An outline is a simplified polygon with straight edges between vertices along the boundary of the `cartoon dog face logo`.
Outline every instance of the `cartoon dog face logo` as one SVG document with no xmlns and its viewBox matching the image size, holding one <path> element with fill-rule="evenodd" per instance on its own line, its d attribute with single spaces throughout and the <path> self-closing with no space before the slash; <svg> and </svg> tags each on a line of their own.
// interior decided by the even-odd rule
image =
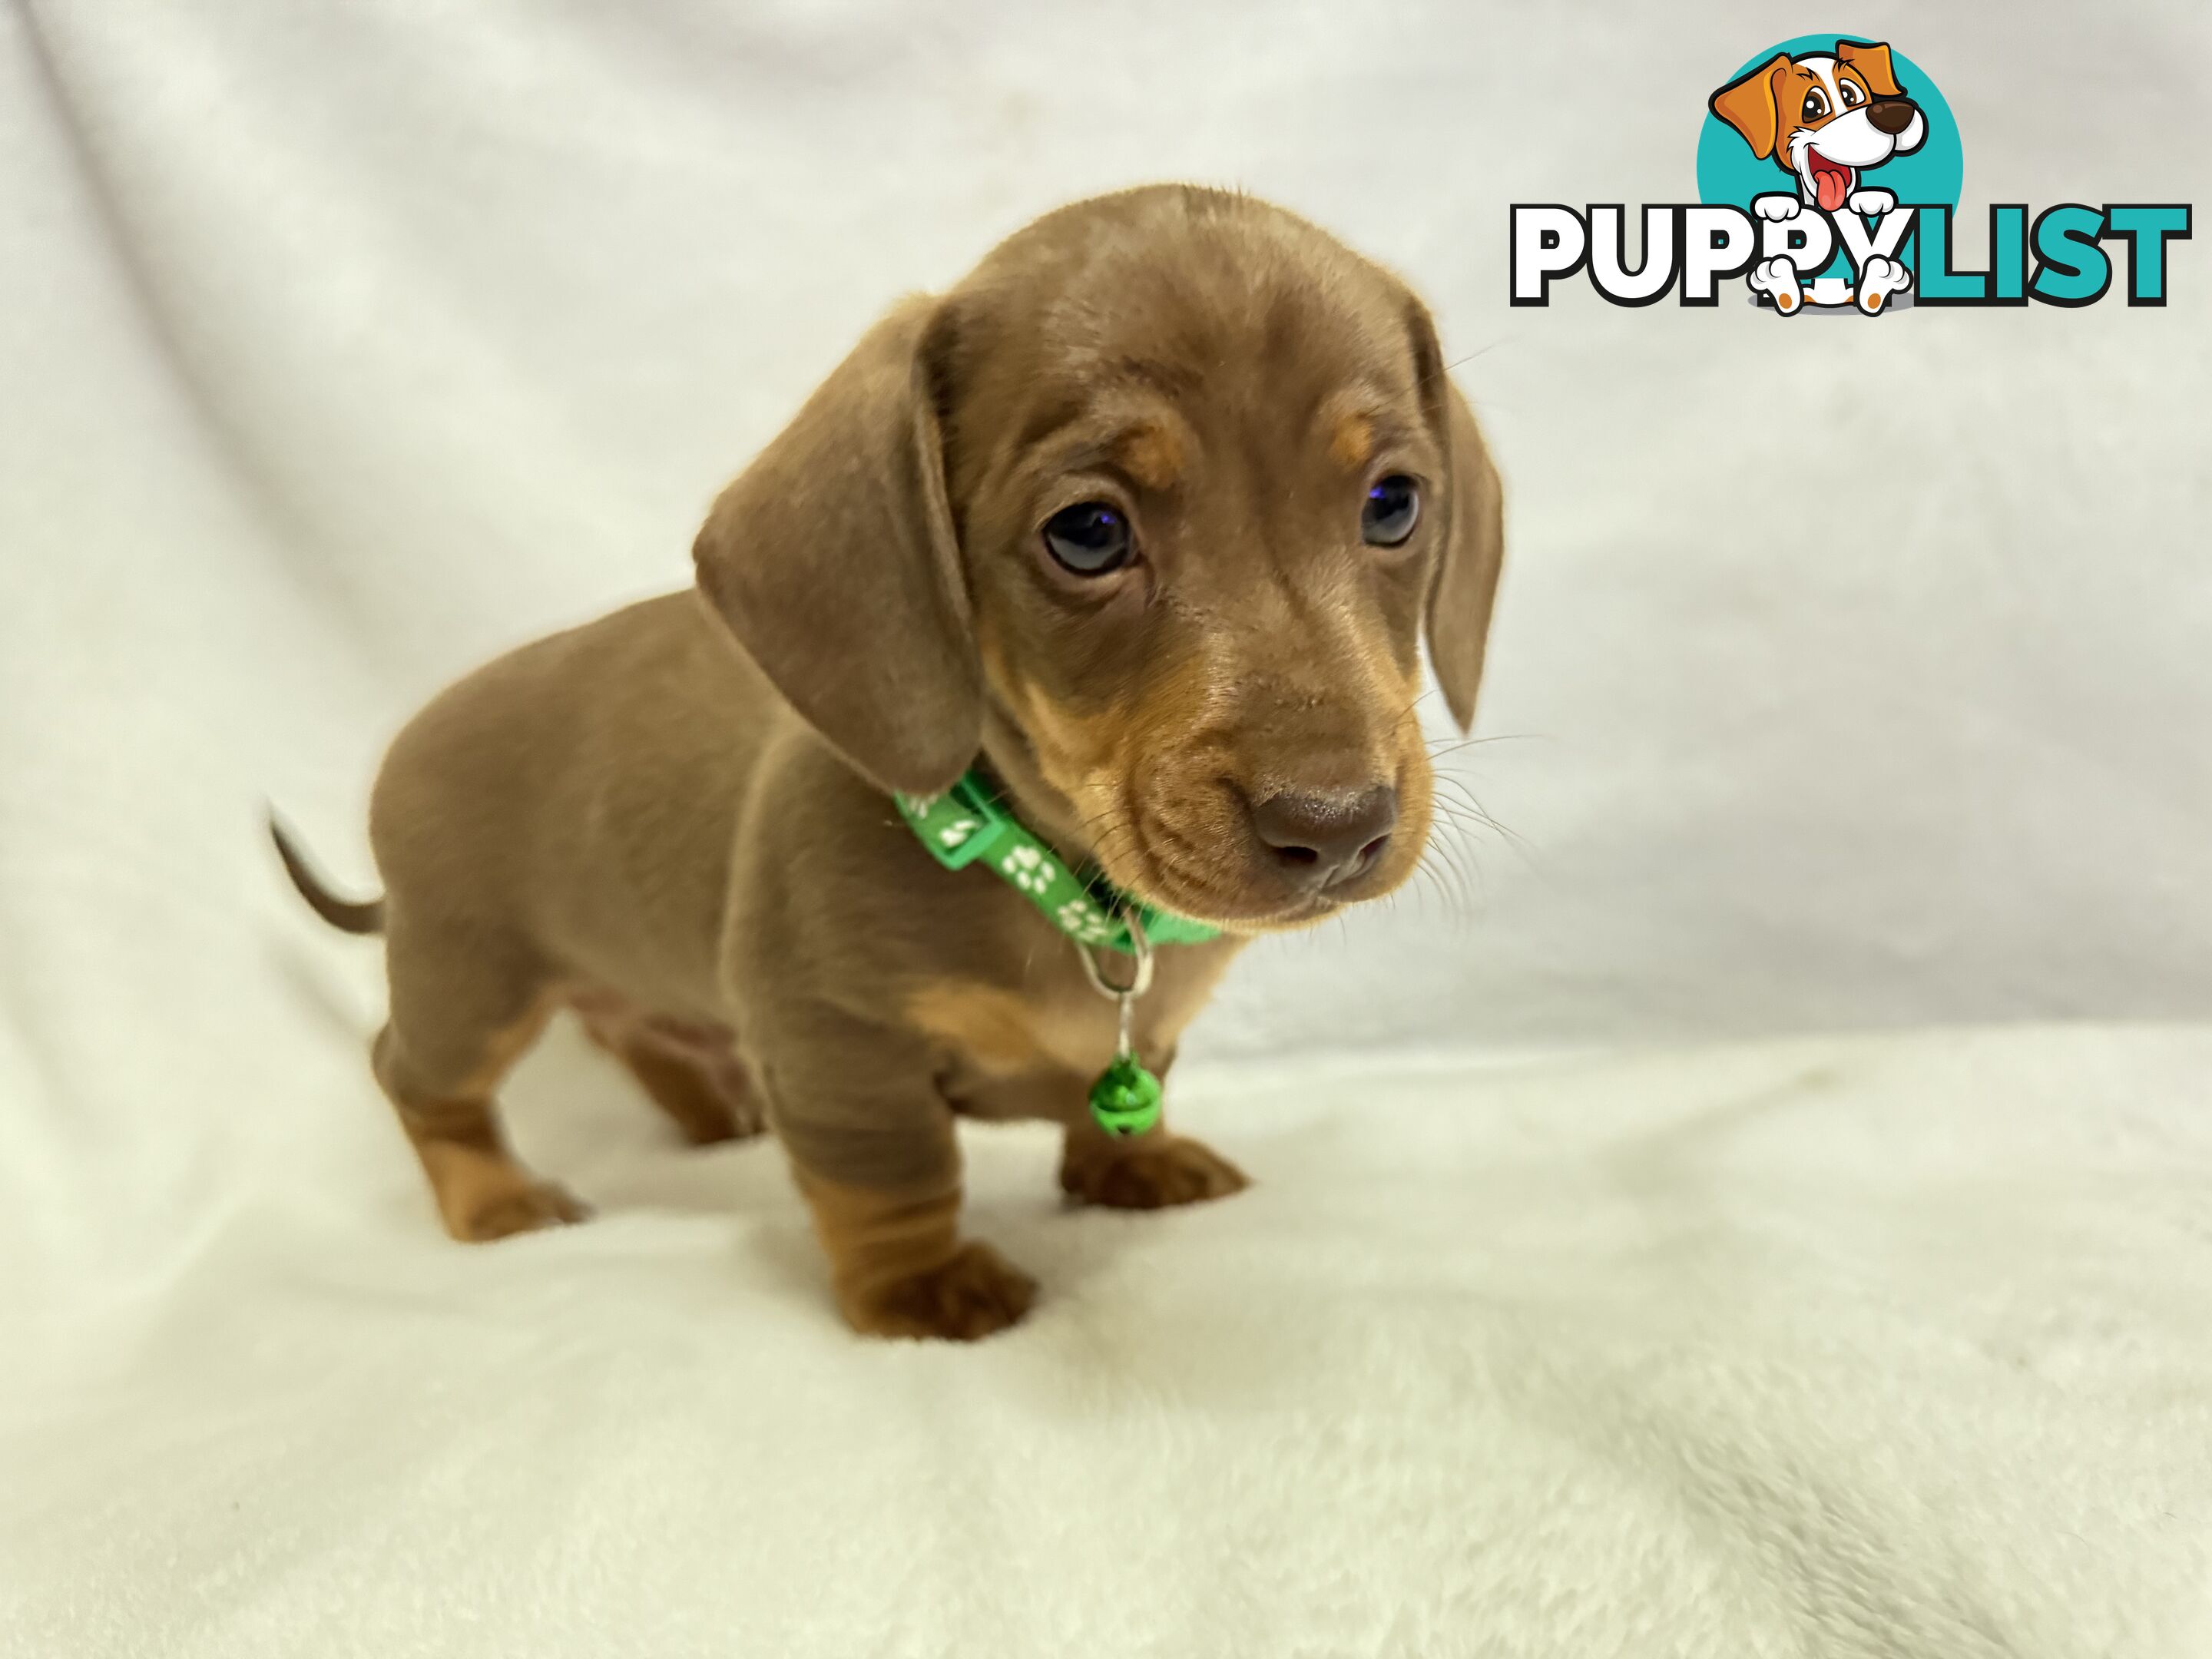
<svg viewBox="0 0 2212 1659">
<path fill-rule="evenodd" d="M 1928 136 L 1923 113 L 1896 81 L 1888 45 L 1838 40 L 1832 53 L 1777 54 L 1773 58 L 1713 93 L 1709 101 L 1711 112 L 1740 133 L 1759 160 L 1771 159 L 1797 179 L 1801 201 L 1827 212 L 1882 213 L 1895 205 L 1890 192 L 1861 189 L 1860 175 L 1895 156 L 1917 151 Z"/>
<path fill-rule="evenodd" d="M 1718 89 L 1708 100 L 1711 112 L 1741 136 L 1759 160 L 1771 160 L 1797 183 L 1796 191 L 1764 193 L 1752 199 L 1752 210 L 1761 220 L 1787 224 L 1809 210 L 1881 217 L 1897 206 L 1893 192 L 1862 184 L 1863 174 L 1898 155 L 1918 150 L 1929 134 L 1925 116 L 1897 81 L 1888 45 L 1838 40 L 1833 52 L 1781 52 Z M 1820 305 L 1851 303 L 1870 316 L 1911 286 L 1911 273 L 1900 259 L 1886 253 L 1863 260 L 1855 285 L 1824 276 L 1811 283 L 1809 298 Z M 1801 310 L 1809 293 L 1794 258 L 1771 247 L 1746 278 L 1753 292 L 1766 295 L 1785 316 Z"/>
</svg>

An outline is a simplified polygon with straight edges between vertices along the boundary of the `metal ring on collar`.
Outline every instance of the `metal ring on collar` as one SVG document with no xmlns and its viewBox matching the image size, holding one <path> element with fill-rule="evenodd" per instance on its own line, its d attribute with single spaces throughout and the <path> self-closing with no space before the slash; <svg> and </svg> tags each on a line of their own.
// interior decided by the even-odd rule
<svg viewBox="0 0 2212 1659">
<path fill-rule="evenodd" d="M 1153 948 L 1137 915 L 1133 911 L 1122 915 L 1130 935 L 1134 968 L 1129 981 L 1122 985 L 1115 985 L 1106 977 L 1091 948 L 1079 945 L 1078 953 L 1090 982 L 1099 994 L 1111 1000 L 1143 994 L 1151 986 L 1153 970 Z"/>
</svg>

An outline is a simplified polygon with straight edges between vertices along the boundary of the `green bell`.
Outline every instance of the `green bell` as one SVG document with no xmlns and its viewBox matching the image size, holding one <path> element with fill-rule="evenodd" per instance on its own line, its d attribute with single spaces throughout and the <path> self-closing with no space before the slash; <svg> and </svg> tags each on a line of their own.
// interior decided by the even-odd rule
<svg viewBox="0 0 2212 1659">
<path fill-rule="evenodd" d="M 1109 1134 L 1126 1136 L 1146 1132 L 1160 1121 L 1163 1091 L 1159 1079 L 1147 1070 L 1133 1054 L 1125 1054 L 1114 1060 L 1091 1086 L 1089 1095 L 1090 1108 L 1095 1121 Z"/>
</svg>

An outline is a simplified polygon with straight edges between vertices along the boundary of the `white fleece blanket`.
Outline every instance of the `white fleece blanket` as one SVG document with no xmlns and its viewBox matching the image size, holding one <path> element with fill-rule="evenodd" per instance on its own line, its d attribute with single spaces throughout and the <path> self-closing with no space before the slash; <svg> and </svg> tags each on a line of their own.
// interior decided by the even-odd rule
<svg viewBox="0 0 2212 1659">
<path fill-rule="evenodd" d="M 2207 244 L 2177 246 L 2166 309 L 1902 313 L 1868 327 L 1717 311 L 1505 305 L 1508 203 L 1685 200 L 1705 93 L 1795 21 L 1745 0 L 1696 8 L 944 3 L 21 0 L 0 10 L 0 1659 L 442 1655 L 1857 1655 L 2197 1659 L 2212 1651 L 2212 1187 L 2203 1079 L 2212 997 L 2212 585 L 2204 580 Z M 1061 1213 L 1036 1134 L 975 1137 L 975 1223 L 1045 1282 L 1033 1323 L 971 1352 L 867 1346 L 842 1333 L 772 1147 L 687 1154 L 572 1036 L 535 1055 L 514 1094 L 524 1148 L 603 1206 L 592 1227 L 476 1251 L 446 1243 L 362 1060 L 380 1001 L 374 950 L 316 928 L 279 882 L 258 821 L 273 795 L 349 885 L 367 884 L 361 808 L 381 744 L 434 687 L 506 644 L 680 581 L 702 504 L 896 295 L 950 281 L 1000 234 L 1071 196 L 1164 175 L 1239 184 L 1303 210 L 1402 270 L 1430 298 L 1511 484 L 1510 542 L 1480 744 L 1447 756 L 1455 805 L 1433 872 L 1391 905 L 1252 952 L 1194 1033 L 1176 1110 L 1259 1177 L 1235 1203 L 1164 1218 Z M 1988 201 L 2212 201 L 2212 11 L 2185 1 L 1872 9 L 1851 19 L 1937 74 L 1966 133 L 1968 258 Z"/>
<path fill-rule="evenodd" d="M 482 1249 L 445 1243 L 394 1133 L 343 1136 L 348 1150 L 275 1175 L 148 1283 L 40 1319 L 9 1363 L 0 1450 L 0 1649 L 22 1656 L 1006 1655 L 1916 1656 L 1923 1659 L 2189 1658 L 2211 1650 L 2212 1375 L 2212 1117 L 2202 1109 L 2212 1033 L 2146 1028 L 1814 1042 L 1481 1071 L 1447 1061 L 1243 1068 L 1186 1090 L 1184 1117 L 1247 1161 L 1259 1184 L 1230 1203 L 1149 1218 L 1061 1210 L 1042 1131 L 971 1135 L 975 1224 L 1042 1277 L 1046 1299 L 1027 1326 L 975 1349 L 866 1343 L 837 1324 L 804 1218 L 771 1146 L 685 1152 L 580 1039 L 541 1054 L 523 1086 L 525 1146 L 607 1206 L 590 1226 Z"/>
</svg>

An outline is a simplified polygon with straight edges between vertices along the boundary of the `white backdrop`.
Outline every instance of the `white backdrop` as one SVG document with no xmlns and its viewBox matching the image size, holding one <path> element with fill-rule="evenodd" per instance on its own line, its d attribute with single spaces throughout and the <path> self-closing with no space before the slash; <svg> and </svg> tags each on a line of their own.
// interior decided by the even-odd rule
<svg viewBox="0 0 2212 1659">
<path fill-rule="evenodd" d="M 1705 93 L 1773 33 L 1771 9 L 1480 9 L 889 7 L 225 4 L 43 6 L 9 50 L 6 566 L 10 772 L 80 839 L 149 834 L 229 927 L 255 927 L 268 864 L 242 821 L 273 793 L 346 870 L 364 874 L 359 809 L 382 740 L 429 690 L 502 646 L 681 580 L 701 507 L 894 295 L 951 280 L 1001 234 L 1061 199 L 1160 175 L 1235 182 L 1303 210 L 1407 274 L 1433 301 L 1513 490 L 1510 563 L 1479 747 L 1455 758 L 1484 806 L 1518 838 L 1474 837 L 1472 900 L 1440 878 L 1395 908 L 1259 954 L 1203 1034 L 1219 1050 L 1424 1037 L 1539 1042 L 2033 1015 L 2194 1015 L 2212 1002 L 2211 580 L 2202 556 L 2212 289 L 2198 243 L 2177 247 L 2169 308 L 1918 313 L 1887 327 L 1604 305 L 1577 283 L 1546 312 L 1504 304 L 1508 202 L 1684 199 Z M 2212 198 L 2200 120 L 2212 26 L 2184 0 L 2167 7 L 1875 9 L 1853 20 L 1940 76 L 1966 137 L 1969 227 L 1984 203 Z"/>
<path fill-rule="evenodd" d="M 507 645 L 682 580 L 702 506 L 894 295 L 951 281 L 1002 234 L 1071 197 L 1164 175 L 1236 184 L 1301 210 L 1408 276 L 1431 302 L 1509 481 L 1509 555 L 1480 733 L 1450 763 L 1508 831 L 1462 840 L 1467 884 L 1440 873 L 1388 908 L 1253 951 L 1192 1041 L 1200 1063 L 1297 1049 L 1468 1045 L 1492 1051 L 1984 1021 L 2194 1019 L 2212 1002 L 2212 567 L 2206 561 L 2212 251 L 2177 246 L 2166 310 L 1909 311 L 1875 324 L 1604 305 L 1575 283 L 1545 312 L 1505 305 L 1508 203 L 1685 200 L 1705 93 L 1796 20 L 1765 6 L 956 4 L 16 3 L 0 19 L 0 1249 L 40 1271 L 8 1279 L 0 1307 L 68 1304 L 88 1328 L 31 1365 L 55 1397 L 145 1371 L 166 1294 L 264 1210 L 413 1233 L 428 1223 L 360 1058 L 378 996 L 374 953 L 317 932 L 276 878 L 257 818 L 273 796 L 349 884 L 368 878 L 361 811 L 382 742 L 440 684 Z M 1966 258 L 1986 201 L 2212 201 L 2212 15 L 2200 3 L 1869 4 L 1838 21 L 1896 45 L 1939 79 L 1965 136 Z"/>
</svg>

